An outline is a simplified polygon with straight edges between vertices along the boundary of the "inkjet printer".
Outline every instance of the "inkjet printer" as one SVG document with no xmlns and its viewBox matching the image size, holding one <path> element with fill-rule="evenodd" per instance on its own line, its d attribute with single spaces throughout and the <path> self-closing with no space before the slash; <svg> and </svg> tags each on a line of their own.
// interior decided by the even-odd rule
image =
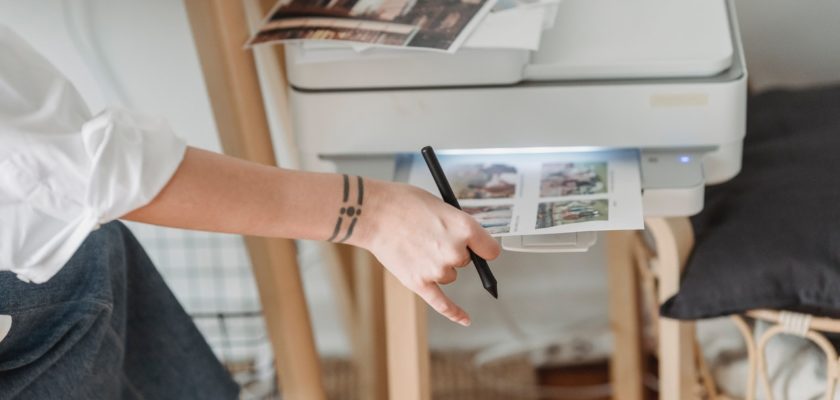
<svg viewBox="0 0 840 400">
<path fill-rule="evenodd" d="M 416 154 L 422 146 L 433 145 L 441 152 L 490 153 L 553 150 L 564 151 L 631 149 L 639 152 L 644 216 L 691 216 L 703 208 L 704 185 L 726 181 L 739 172 L 745 127 L 747 74 L 734 8 L 731 1 L 715 0 L 666 1 L 566 0 L 560 3 L 554 27 L 544 31 L 538 51 L 493 49 L 462 49 L 452 54 L 374 48 L 359 52 L 349 48 L 324 49 L 297 45 L 286 46 L 286 62 L 296 139 L 305 169 L 333 170 L 391 180 L 401 154 Z M 585 251 L 596 241 L 595 233 L 503 237 L 504 249 L 535 252 Z"/>
</svg>

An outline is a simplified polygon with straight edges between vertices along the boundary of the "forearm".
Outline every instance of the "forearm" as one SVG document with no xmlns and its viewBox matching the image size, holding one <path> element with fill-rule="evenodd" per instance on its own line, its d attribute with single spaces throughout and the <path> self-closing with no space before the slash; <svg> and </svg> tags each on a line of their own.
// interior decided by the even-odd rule
<svg viewBox="0 0 840 400">
<path fill-rule="evenodd" d="M 357 242 L 355 235 L 363 234 L 363 224 L 357 210 L 368 194 L 364 194 L 365 184 L 369 192 L 376 189 L 376 183 L 349 176 L 345 183 L 343 175 L 294 171 L 261 165 L 189 147 L 182 163 L 169 183 L 151 203 L 124 216 L 128 220 L 181 228 L 262 236 L 304 239 Z M 355 219 L 353 233 L 348 229 Z M 349 215 L 349 207 L 353 207 L 353 216 Z M 346 202 L 344 197 L 345 185 L 347 192 Z M 336 229 L 340 217 L 342 225 Z"/>
<path fill-rule="evenodd" d="M 498 243 L 470 216 L 444 203 L 427 192 L 412 186 L 341 175 L 293 171 L 251 163 L 222 155 L 190 148 L 172 179 L 151 203 L 124 216 L 125 219 L 159 225 L 190 229 L 284 238 L 324 240 L 347 243 L 368 249 L 406 286 L 419 295 L 436 310 L 453 321 L 469 325 L 469 316 L 442 292 L 438 285 L 453 282 L 457 275 L 455 268 L 465 266 L 469 261 L 468 247 L 484 258 L 493 259 L 501 252 Z"/>
</svg>

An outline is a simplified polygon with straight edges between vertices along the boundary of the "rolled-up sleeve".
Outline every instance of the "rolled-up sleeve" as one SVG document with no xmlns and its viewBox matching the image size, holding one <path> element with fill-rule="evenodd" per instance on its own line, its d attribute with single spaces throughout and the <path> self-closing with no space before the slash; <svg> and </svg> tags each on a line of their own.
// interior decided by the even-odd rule
<svg viewBox="0 0 840 400">
<path fill-rule="evenodd" d="M 92 117 L 80 96 L 64 76 L 11 31 L 0 26 L 0 222 L 0 269 L 16 273 L 21 279 L 37 283 L 45 282 L 61 269 L 89 234 L 101 224 L 118 218 L 151 202 L 172 177 L 182 160 L 186 146 L 162 120 L 119 109 L 109 109 Z"/>
<path fill-rule="evenodd" d="M 81 134 L 90 166 L 88 183 L 85 198 L 85 205 L 96 211 L 100 223 L 108 222 L 149 203 L 161 190 L 170 179 L 182 160 L 185 150 L 185 143 L 177 137 L 163 120 L 130 113 L 123 110 L 108 110 L 88 122 L 82 127 Z"/>
</svg>

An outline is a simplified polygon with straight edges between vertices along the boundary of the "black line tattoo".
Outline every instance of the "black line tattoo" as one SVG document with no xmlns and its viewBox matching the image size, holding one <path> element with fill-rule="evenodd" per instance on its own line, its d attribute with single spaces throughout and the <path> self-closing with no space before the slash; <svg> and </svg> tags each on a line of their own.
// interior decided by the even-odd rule
<svg viewBox="0 0 840 400">
<path fill-rule="evenodd" d="M 348 175 L 344 174 L 343 177 L 344 188 L 343 189 L 343 201 L 345 204 L 348 200 L 349 194 L 349 185 L 350 187 L 349 179 Z"/>
<path fill-rule="evenodd" d="M 358 186 L 358 198 L 357 202 L 360 207 L 363 203 L 363 199 L 364 189 L 363 180 L 361 176 L 357 176 Z"/>
<path fill-rule="evenodd" d="M 351 237 L 358 219 L 361 214 L 361 208 L 364 198 L 364 189 L 363 178 L 359 176 L 356 177 L 357 185 L 357 200 L 355 205 L 350 205 L 349 200 L 349 196 L 351 181 L 348 175 L 343 174 L 343 200 L 335 226 L 333 233 L 327 240 L 333 242 L 335 242 L 342 229 L 344 219 L 345 215 L 349 221 L 348 227 L 342 239 L 336 242 L 343 243 Z"/>
<path fill-rule="evenodd" d="M 356 223 L 358 218 L 353 218 L 348 229 L 346 235 L 337 243 L 342 243 L 346 241 L 352 235 L 354 227 Z"/>
<path fill-rule="evenodd" d="M 339 234 L 342 223 L 342 219 L 340 216 L 337 220 L 333 233 L 327 240 L 328 241 L 333 241 L 338 235 Z"/>
</svg>

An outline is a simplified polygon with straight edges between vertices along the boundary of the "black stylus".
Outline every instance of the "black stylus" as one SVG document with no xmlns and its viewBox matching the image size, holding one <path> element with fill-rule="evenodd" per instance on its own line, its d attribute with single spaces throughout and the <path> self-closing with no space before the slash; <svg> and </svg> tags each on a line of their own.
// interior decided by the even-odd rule
<svg viewBox="0 0 840 400">
<path fill-rule="evenodd" d="M 441 194 L 443 201 L 452 206 L 461 209 L 458 201 L 452 190 L 433 149 L 430 145 L 421 149 L 421 153 Z M 472 250 L 468 248 L 469 253 L 472 261 L 475 266 L 484 287 L 494 298 L 498 298 L 497 286 L 497 282 L 485 259 L 475 254 Z"/>
</svg>

